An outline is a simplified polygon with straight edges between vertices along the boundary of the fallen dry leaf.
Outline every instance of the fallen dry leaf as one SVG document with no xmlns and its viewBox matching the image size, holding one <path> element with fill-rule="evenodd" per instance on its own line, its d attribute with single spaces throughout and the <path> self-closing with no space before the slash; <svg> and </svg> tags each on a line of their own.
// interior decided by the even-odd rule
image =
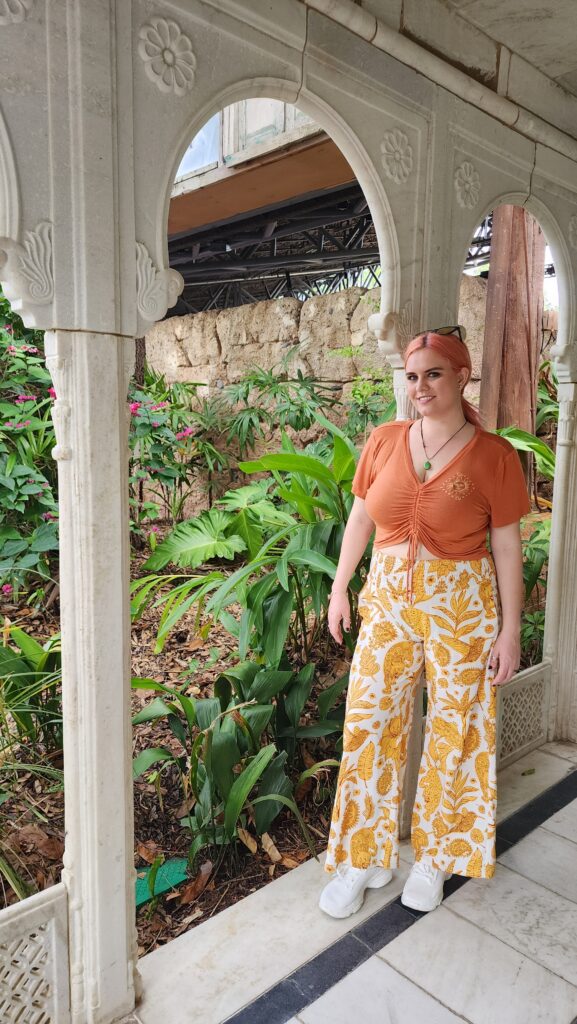
<svg viewBox="0 0 577 1024">
<path fill-rule="evenodd" d="M 246 830 L 238 826 L 237 831 L 238 836 L 243 844 L 248 848 L 253 855 L 257 853 L 258 845 L 254 837 Z"/>
<path fill-rule="evenodd" d="M 11 845 L 21 849 L 26 848 L 30 851 L 34 849 L 37 850 L 50 860 L 61 860 L 64 850 L 64 844 L 61 839 L 49 835 L 45 832 L 36 824 L 31 824 L 21 827 L 11 839 Z"/>
<path fill-rule="evenodd" d="M 207 885 L 213 869 L 213 865 L 211 861 L 205 861 L 200 867 L 197 875 L 180 892 L 180 897 L 177 903 L 178 906 L 193 902 L 202 892 Z"/>
<path fill-rule="evenodd" d="M 275 872 L 276 866 L 276 864 L 272 863 L 268 868 L 268 873 L 271 879 L 273 877 Z"/>
<path fill-rule="evenodd" d="M 307 747 L 303 743 L 301 750 L 304 764 L 307 769 L 312 767 L 316 763 L 314 757 L 310 753 Z"/>
<path fill-rule="evenodd" d="M 153 840 L 147 840 L 137 844 L 137 854 L 147 863 L 152 865 L 156 859 L 162 852 L 161 850 Z"/>
<path fill-rule="evenodd" d="M 277 863 L 282 859 L 282 855 L 281 855 L 269 834 L 265 832 L 262 834 L 261 839 L 262 845 L 265 852 L 273 864 Z"/>
<path fill-rule="evenodd" d="M 299 861 L 289 856 L 283 855 L 281 861 L 283 866 L 289 869 L 293 869 L 299 866 Z"/>
<path fill-rule="evenodd" d="M 192 795 L 187 798 L 183 800 L 180 806 L 176 812 L 176 818 L 179 819 L 184 817 L 189 814 L 196 801 L 194 796 Z"/>
<path fill-rule="evenodd" d="M 204 915 L 204 911 L 198 907 L 191 914 L 186 916 L 179 924 L 174 932 L 175 936 L 179 935 L 186 931 L 193 922 Z"/>
<path fill-rule="evenodd" d="M 299 784 L 296 788 L 294 794 L 295 803 L 300 804 L 311 789 L 313 785 L 313 777 L 308 777 Z"/>
</svg>

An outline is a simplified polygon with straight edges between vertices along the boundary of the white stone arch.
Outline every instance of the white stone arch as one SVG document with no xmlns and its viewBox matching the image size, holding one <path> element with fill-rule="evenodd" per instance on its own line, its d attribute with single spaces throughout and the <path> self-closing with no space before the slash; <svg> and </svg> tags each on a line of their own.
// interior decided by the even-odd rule
<svg viewBox="0 0 577 1024">
<path fill-rule="evenodd" d="M 294 84 L 287 80 L 263 77 L 252 79 L 243 79 L 218 91 L 194 113 L 175 139 L 171 157 L 166 161 L 155 219 L 155 235 L 157 252 L 163 254 L 163 267 L 168 269 L 167 238 L 167 226 L 171 187 L 179 164 L 191 140 L 213 115 L 227 106 L 244 99 L 266 97 L 297 105 L 302 111 L 312 117 L 327 133 L 340 149 L 353 170 L 370 208 L 381 256 L 382 274 L 381 297 L 381 309 L 384 313 L 397 310 L 400 292 L 400 269 L 399 246 L 390 204 L 380 176 L 371 158 L 351 127 L 334 108 L 305 88 L 295 89 Z"/>
</svg>

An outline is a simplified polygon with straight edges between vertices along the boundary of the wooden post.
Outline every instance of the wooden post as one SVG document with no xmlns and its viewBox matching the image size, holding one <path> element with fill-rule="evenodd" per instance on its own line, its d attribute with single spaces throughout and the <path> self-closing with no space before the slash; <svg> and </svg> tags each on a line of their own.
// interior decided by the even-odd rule
<svg viewBox="0 0 577 1024">
<path fill-rule="evenodd" d="M 513 206 L 500 206 L 493 212 L 490 269 L 487 289 L 485 322 L 479 410 L 484 425 L 487 430 L 496 430 L 498 423 L 499 398 L 501 387 L 501 381 L 509 273 L 509 262 Z"/>
<path fill-rule="evenodd" d="M 535 429 L 536 388 L 541 344 L 541 330 L 543 310 L 543 281 L 545 257 L 545 238 L 537 222 L 522 207 L 501 206 L 494 210 L 490 270 L 488 284 L 480 402 L 480 412 L 487 430 L 512 424 L 533 433 Z"/>
</svg>

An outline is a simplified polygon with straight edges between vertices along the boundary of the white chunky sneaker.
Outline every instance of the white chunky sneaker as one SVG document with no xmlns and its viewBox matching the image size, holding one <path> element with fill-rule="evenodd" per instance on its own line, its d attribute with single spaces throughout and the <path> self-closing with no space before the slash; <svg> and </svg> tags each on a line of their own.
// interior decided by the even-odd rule
<svg viewBox="0 0 577 1024">
<path fill-rule="evenodd" d="M 371 867 L 367 869 L 360 869 L 341 864 L 337 866 L 335 875 L 322 892 L 319 902 L 320 909 L 330 916 L 337 918 L 345 918 L 357 912 L 363 904 L 365 889 L 370 888 L 374 889 L 384 887 L 392 878 L 392 870 L 379 867 Z"/>
<path fill-rule="evenodd" d="M 436 908 L 442 902 L 444 881 L 451 876 L 436 868 L 429 861 L 421 860 L 414 864 L 403 890 L 401 901 L 407 907 L 423 912 L 427 912 Z"/>
</svg>

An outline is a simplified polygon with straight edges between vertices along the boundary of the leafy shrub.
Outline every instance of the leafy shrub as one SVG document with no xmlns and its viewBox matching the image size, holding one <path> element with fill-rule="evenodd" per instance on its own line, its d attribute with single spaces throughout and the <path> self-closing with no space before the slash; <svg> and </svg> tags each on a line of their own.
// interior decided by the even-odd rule
<svg viewBox="0 0 577 1024">
<path fill-rule="evenodd" d="M 209 519 L 207 512 L 181 525 L 159 545 L 144 567 L 156 571 L 172 561 L 182 566 L 198 566 L 212 556 L 231 557 L 235 552 L 233 537 L 237 536 L 236 551 L 240 551 L 239 538 L 250 557 L 230 575 L 216 569 L 207 575 L 168 577 L 152 573 L 133 585 L 133 612 L 137 616 L 153 598 L 158 606 L 169 606 L 171 629 L 191 606 L 211 595 L 206 606 L 238 640 L 241 660 L 250 652 L 275 669 L 285 654 L 291 664 L 307 665 L 319 643 L 326 645 L 327 599 L 353 497 L 350 491 L 358 454 L 354 446 L 342 431 L 317 414 L 328 435 L 324 454 L 298 453 L 284 436 L 284 450 L 238 466 L 245 472 L 269 472 L 268 480 L 225 494 L 221 503 L 234 510 Z M 356 612 L 356 595 L 362 582 L 358 571 L 351 582 L 351 611 Z M 242 610 L 240 622 L 229 613 L 230 606 L 239 604 Z M 360 571 L 366 571 L 370 551 L 369 547 Z M 162 636 L 166 636 L 167 618 L 161 620 Z M 168 593 L 162 593 L 167 584 L 173 587 Z M 354 644 L 354 630 L 348 644 Z"/>
<path fill-rule="evenodd" d="M 552 521 L 549 517 L 537 523 L 528 540 L 523 543 L 523 573 L 525 589 L 525 606 L 523 612 L 521 626 L 521 641 L 523 660 L 526 664 L 537 664 L 542 660 L 544 636 L 545 613 L 543 608 L 547 583 L 547 567 L 548 563 Z"/>
<path fill-rule="evenodd" d="M 347 433 L 352 438 L 356 438 L 360 435 L 366 436 L 370 428 L 395 418 L 396 412 L 396 404 L 392 384 L 392 370 L 388 370 L 379 374 L 373 373 L 355 378 L 352 383 L 349 401 L 346 405 L 347 411 Z"/>
<path fill-rule="evenodd" d="M 265 832 L 283 807 L 289 807 L 295 815 L 313 852 L 307 830 L 293 798 L 293 784 L 286 772 L 287 753 L 266 740 L 265 733 L 275 710 L 271 700 L 292 678 L 292 687 L 298 690 L 310 680 L 311 671 L 295 676 L 290 672 L 264 670 L 252 662 L 244 662 L 218 678 L 213 699 L 195 700 L 152 680 L 136 680 L 132 685 L 161 693 L 133 718 L 133 724 L 165 718 L 177 742 L 179 753 L 166 746 L 145 749 L 134 761 L 133 772 L 136 777 L 159 765 L 176 767 L 184 799 L 191 809 L 180 822 L 190 833 L 189 859 L 192 863 L 201 849 L 208 846 L 221 848 L 221 859 L 226 848 L 235 842 L 239 828 L 245 829 L 250 816 L 259 835 Z M 325 766 L 326 762 L 304 772 L 299 781 Z"/>
<path fill-rule="evenodd" d="M 538 434 L 546 424 L 556 423 L 559 417 L 558 380 L 554 364 L 547 360 L 540 366 L 539 371 L 537 390 L 536 430 Z"/>
<path fill-rule="evenodd" d="M 317 413 L 331 409 L 337 404 L 336 393 L 339 386 L 304 375 L 299 369 L 295 377 L 290 378 L 285 368 L 275 368 L 269 371 L 255 366 L 238 382 L 227 386 L 223 391 L 222 404 L 228 408 L 228 432 L 227 441 L 238 445 L 241 456 L 254 449 L 258 440 L 265 436 L 265 431 L 271 434 L 279 428 L 283 429 L 289 426 L 297 431 L 307 430 L 314 424 Z"/>
<path fill-rule="evenodd" d="M 49 375 L 44 365 L 41 333 L 26 330 L 17 316 L 11 312 L 5 299 L 0 297 L 0 582 L 4 595 L 19 590 L 32 577 L 36 583 L 33 599 L 39 600 L 44 596 L 45 586 L 52 578 L 58 545 L 57 522 L 57 489 L 56 466 L 51 455 L 55 442 L 50 410 L 54 395 Z"/>
<path fill-rule="evenodd" d="M 205 400 L 196 409 L 195 404 L 198 385 L 192 384 L 167 384 L 162 376 L 146 370 L 144 389 L 132 388 L 130 394 L 131 427 L 129 435 L 131 454 L 130 479 L 130 503 L 132 511 L 132 528 L 134 533 L 142 532 L 142 522 L 162 516 L 174 524 L 182 520 L 185 504 L 197 482 L 200 473 L 208 473 L 210 486 L 210 475 L 228 464 L 227 454 L 216 447 L 212 440 L 223 433 L 223 426 L 214 408 Z"/>
<path fill-rule="evenodd" d="M 17 744 L 27 743 L 39 752 L 49 754 L 62 749 L 62 714 L 60 697 L 61 675 L 61 652 L 59 634 L 53 637 L 42 645 L 18 627 L 12 626 L 8 634 L 17 651 L 6 642 L 0 648 L 0 755 L 5 771 L 8 763 L 8 754 Z"/>
</svg>

